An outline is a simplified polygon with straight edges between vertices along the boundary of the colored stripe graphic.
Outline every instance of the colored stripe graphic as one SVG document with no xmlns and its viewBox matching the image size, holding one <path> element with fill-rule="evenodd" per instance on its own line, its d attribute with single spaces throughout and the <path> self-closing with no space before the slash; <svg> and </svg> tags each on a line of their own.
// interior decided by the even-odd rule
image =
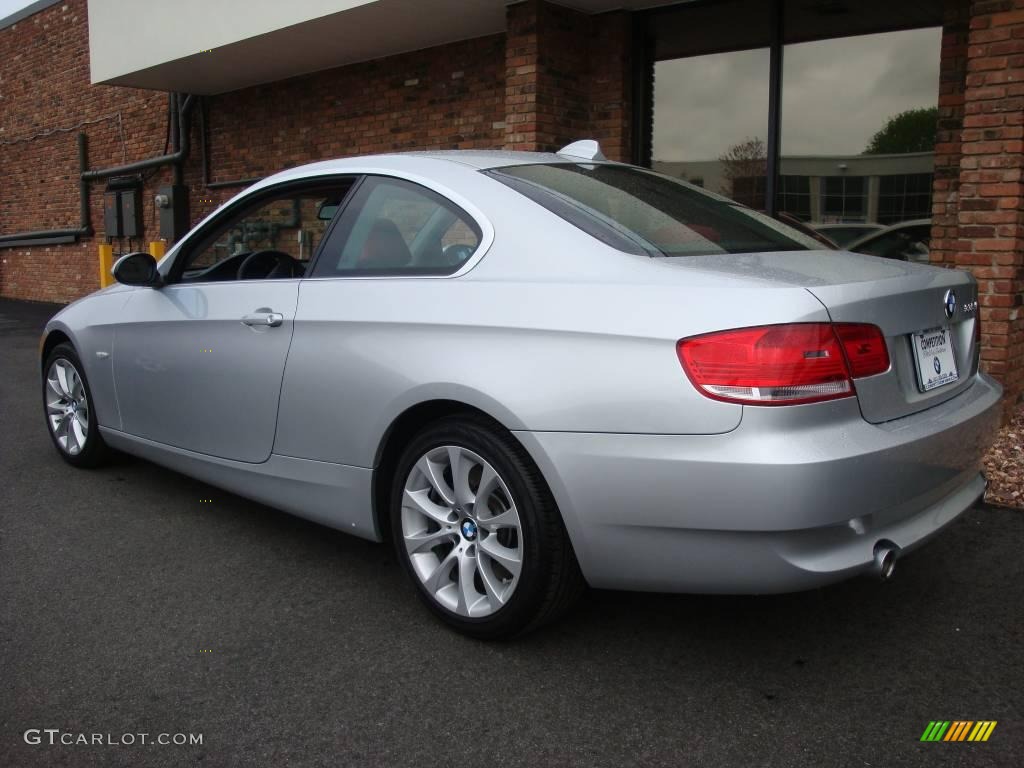
<svg viewBox="0 0 1024 768">
<path fill-rule="evenodd" d="M 950 721 L 931 721 L 921 737 L 920 741 L 940 741 L 950 725 Z"/>
<path fill-rule="evenodd" d="M 970 727 L 973 723 L 969 721 L 956 721 L 950 731 L 946 738 L 947 741 L 962 741 Z"/>
<path fill-rule="evenodd" d="M 930 721 L 919 739 L 923 742 L 935 742 L 939 741 L 960 742 L 966 741 L 975 742 L 988 741 L 998 721 Z"/>
</svg>

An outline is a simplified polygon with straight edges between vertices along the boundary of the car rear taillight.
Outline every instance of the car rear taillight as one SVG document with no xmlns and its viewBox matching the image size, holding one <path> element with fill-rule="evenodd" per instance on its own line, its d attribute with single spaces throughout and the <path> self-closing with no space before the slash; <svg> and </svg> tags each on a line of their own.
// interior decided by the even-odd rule
<svg viewBox="0 0 1024 768">
<path fill-rule="evenodd" d="M 803 323 L 754 327 L 714 333 L 680 340 L 677 345 L 677 354 L 685 372 L 696 387 L 708 397 L 731 402 L 765 405 L 785 405 L 815 402 L 851 396 L 855 393 L 852 379 L 884 372 L 890 365 L 884 338 L 880 330 L 873 325 L 851 324 Z"/>
<path fill-rule="evenodd" d="M 889 370 L 890 361 L 884 336 L 876 325 L 840 323 L 832 325 L 841 343 L 850 367 L 851 378 L 861 378 L 879 374 Z"/>
</svg>

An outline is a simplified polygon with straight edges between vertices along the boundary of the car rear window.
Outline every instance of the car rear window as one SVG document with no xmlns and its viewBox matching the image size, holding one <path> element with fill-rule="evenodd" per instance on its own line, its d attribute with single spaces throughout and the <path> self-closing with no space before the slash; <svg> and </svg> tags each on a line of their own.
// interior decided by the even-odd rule
<svg viewBox="0 0 1024 768">
<path fill-rule="evenodd" d="M 762 213 L 683 181 L 631 166 L 604 164 L 553 163 L 510 166 L 489 170 L 488 174 L 534 200 L 563 218 L 606 243 L 624 251 L 665 257 L 821 249 L 823 245 L 809 236 Z"/>
</svg>

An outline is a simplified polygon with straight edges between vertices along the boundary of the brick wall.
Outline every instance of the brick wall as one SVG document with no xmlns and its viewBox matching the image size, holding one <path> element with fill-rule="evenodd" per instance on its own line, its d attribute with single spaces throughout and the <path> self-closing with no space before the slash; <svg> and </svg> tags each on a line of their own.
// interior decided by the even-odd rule
<svg viewBox="0 0 1024 768">
<path fill-rule="evenodd" d="M 306 76 L 208 97 L 210 182 L 268 175 L 289 167 L 325 158 L 416 149 L 502 149 L 505 125 L 504 84 L 504 35 L 496 35 L 330 70 Z M 203 189 L 197 127 L 194 120 L 194 151 L 186 168 L 185 180 L 193 192 L 190 211 L 197 220 L 239 190 L 235 188 L 194 193 Z"/>
<path fill-rule="evenodd" d="M 496 35 L 368 62 L 208 98 L 210 181 L 267 175 L 287 167 L 330 157 L 408 149 L 503 147 L 505 35 Z M 67 0 L 0 31 L 0 107 L 0 234 L 79 226 L 77 132 L 87 133 L 90 168 L 110 167 L 165 153 L 168 95 L 156 92 L 89 84 L 87 0 Z M 103 241 L 103 181 L 91 184 L 91 222 L 96 234 L 71 245 L 0 248 L 0 295 L 64 303 L 98 288 L 97 244 Z M 190 215 L 195 222 L 239 189 L 208 190 L 203 187 L 198 122 L 193 118 L 192 151 L 183 175 L 190 190 Z M 172 182 L 170 167 L 143 172 L 144 237 L 133 246 L 159 238 L 158 215 L 152 202 L 158 186 Z"/>
<path fill-rule="evenodd" d="M 940 141 L 936 151 L 943 164 L 936 181 L 934 261 L 971 270 L 978 279 L 983 327 L 983 366 L 1002 380 L 1007 391 L 1007 407 L 1012 408 L 1024 391 L 1024 311 L 1021 306 L 1024 289 L 1024 94 L 1024 0 L 974 0 L 952 9 L 943 49 L 943 88 L 948 90 L 940 102 Z M 956 131 L 956 120 L 962 120 L 961 130 Z M 967 9 L 966 27 L 963 7 Z"/>
<path fill-rule="evenodd" d="M 957 250 L 961 151 L 961 132 L 963 127 L 965 86 L 970 12 L 970 0 L 946 0 L 941 50 L 938 104 L 938 120 L 934 161 L 933 208 L 930 256 L 933 262 L 955 267 L 955 254 Z"/>
<path fill-rule="evenodd" d="M 633 162 L 632 131 L 634 95 L 633 88 L 633 30 L 632 15 L 625 12 L 612 12 L 591 17 L 588 58 L 589 93 L 590 107 L 589 124 L 581 135 L 599 140 L 605 154 L 610 159 L 625 162 Z"/>
<path fill-rule="evenodd" d="M 77 132 L 87 133 L 89 161 L 94 168 L 142 159 L 163 152 L 167 106 L 167 94 L 123 88 L 90 88 L 85 0 L 69 0 L 33 15 L 0 32 L 0 195 L 0 233 L 79 226 Z M 22 248 L 0 248 L 0 295 L 63 302 L 93 291 L 99 285 L 95 241 L 88 237 L 75 245 Z M 91 216 L 93 227 L 102 230 L 102 185 L 92 185 Z M 153 220 L 152 194 L 146 196 L 144 213 L 147 223 Z M 159 183 L 165 174 L 159 172 L 151 176 L 151 187 Z"/>
<path fill-rule="evenodd" d="M 508 148 L 528 150 L 551 151 L 579 138 L 597 138 L 609 159 L 628 160 L 630 156 L 631 15 L 621 12 L 593 16 L 538 0 L 528 0 L 508 8 L 505 81 L 507 110 L 505 143 Z"/>
<path fill-rule="evenodd" d="M 628 159 L 630 146 L 630 15 L 622 12 L 592 16 L 533 0 L 508 9 L 510 32 L 340 68 L 207 98 L 209 178 L 212 182 L 261 176 L 317 159 L 367 153 L 430 148 L 483 148 L 554 149 L 582 136 L 599 138 L 609 158 Z M 0 100 L 0 233 L 78 227 L 77 132 L 87 134 L 90 168 L 108 167 L 160 155 L 166 150 L 167 94 L 118 87 L 89 85 L 87 0 L 67 0 L 0 31 L 0 61 L 4 61 Z M 94 290 L 98 284 L 97 244 L 104 241 L 102 209 L 104 181 L 91 184 L 91 222 L 96 234 L 71 245 L 0 248 L 0 296 L 66 302 Z M 192 221 L 199 220 L 239 188 L 209 190 L 203 186 L 198 120 L 192 120 L 192 153 L 184 169 Z M 170 167 L 143 172 L 143 236 L 133 247 L 158 238 L 158 215 L 152 201 L 158 187 L 172 180 Z"/>
</svg>

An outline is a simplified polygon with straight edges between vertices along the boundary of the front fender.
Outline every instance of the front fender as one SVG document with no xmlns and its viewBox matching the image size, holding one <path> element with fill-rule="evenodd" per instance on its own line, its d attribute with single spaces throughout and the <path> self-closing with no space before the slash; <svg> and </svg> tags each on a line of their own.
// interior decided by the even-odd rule
<svg viewBox="0 0 1024 768">
<path fill-rule="evenodd" d="M 115 429 L 121 429 L 121 418 L 117 402 L 116 387 L 113 374 L 113 359 L 118 319 L 131 296 L 131 291 L 119 286 L 120 290 L 107 290 L 96 292 L 67 306 L 55 315 L 45 326 L 40 349 L 41 353 L 52 333 L 59 332 L 67 337 L 80 358 L 92 397 L 92 405 L 99 425 Z M 44 364 L 45 360 L 40 360 L 40 368 Z"/>
</svg>

